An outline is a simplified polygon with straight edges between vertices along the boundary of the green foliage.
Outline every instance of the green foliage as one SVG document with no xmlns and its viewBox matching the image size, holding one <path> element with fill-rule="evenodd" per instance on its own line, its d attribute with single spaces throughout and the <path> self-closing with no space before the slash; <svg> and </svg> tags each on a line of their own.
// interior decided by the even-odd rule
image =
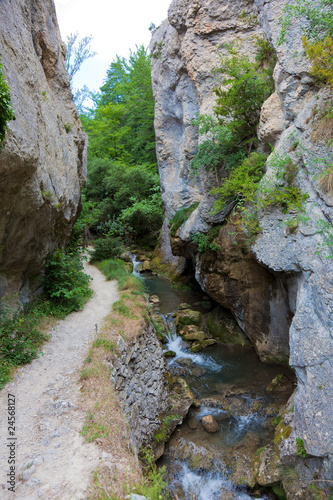
<svg viewBox="0 0 333 500">
<path fill-rule="evenodd" d="M 29 305 L 22 311 L 13 312 L 10 308 L 0 301 L 0 390 L 10 379 L 13 368 L 22 364 L 29 363 L 38 356 L 39 350 L 44 341 L 48 339 L 48 335 L 43 330 L 42 323 L 51 316 L 61 318 L 66 315 L 66 311 L 60 306 L 44 298 Z"/>
<path fill-rule="evenodd" d="M 297 437 L 296 440 L 296 455 L 301 456 L 299 457 L 306 458 L 307 456 L 307 454 L 304 445 L 304 441 L 299 437 Z"/>
<path fill-rule="evenodd" d="M 164 478 L 166 471 L 165 466 L 161 467 L 157 467 L 154 458 L 154 452 L 149 448 L 141 448 L 140 452 L 140 456 L 143 464 L 146 481 L 135 486 L 135 493 L 143 496 L 152 500 L 169 500 L 170 496 L 168 490 L 168 485 Z"/>
<path fill-rule="evenodd" d="M 135 52 L 131 52 L 128 61 L 124 58 L 117 57 L 111 64 L 108 70 L 106 80 L 101 89 L 101 93 L 97 107 L 92 117 L 87 116 L 83 123 L 89 136 L 89 147 L 88 158 L 90 159 L 96 156 L 100 158 L 110 158 L 123 161 L 129 164 L 140 164 L 147 163 L 156 165 L 154 122 L 154 102 L 151 83 L 150 66 L 150 59 L 147 49 L 140 45 Z"/>
<path fill-rule="evenodd" d="M 58 249 L 48 259 L 45 266 L 45 276 L 43 280 L 43 284 L 46 295 L 52 299 L 55 303 L 59 304 L 68 312 L 82 308 L 84 304 L 92 294 L 89 284 L 91 278 L 82 272 L 83 266 L 79 254 L 72 253 L 66 254 L 64 250 Z"/>
<path fill-rule="evenodd" d="M 302 23 L 304 34 L 311 40 L 325 39 L 328 35 L 333 34 L 333 21 L 332 0 L 319 0 L 315 3 L 310 0 L 297 0 L 294 2 L 286 5 L 283 10 L 283 15 L 279 21 L 281 26 L 281 31 L 278 43 L 280 44 L 286 41 L 287 34 L 294 23 L 299 22 L 300 18 L 305 18 L 308 24 Z"/>
<path fill-rule="evenodd" d="M 133 294 L 143 294 L 145 290 L 144 283 L 142 280 L 132 275 L 129 271 L 127 267 L 125 262 L 119 259 L 110 259 L 98 263 L 97 267 L 101 270 L 108 280 L 118 280 L 118 289 L 120 290 L 131 289 Z"/>
<path fill-rule="evenodd" d="M 303 207 L 304 203 L 309 196 L 307 193 L 302 193 L 301 190 L 294 185 L 298 169 L 289 156 L 285 157 L 281 157 L 278 153 L 275 153 L 269 157 L 269 165 L 273 172 L 273 178 L 266 178 L 261 182 L 260 189 L 260 199 L 259 204 L 260 208 L 266 208 L 272 205 L 274 205 L 282 208 L 282 213 L 287 213 L 291 211 L 303 211 Z"/>
<path fill-rule="evenodd" d="M 116 237 L 127 243 L 144 238 L 155 241 L 163 222 L 163 212 L 155 149 L 154 116 L 154 106 L 150 70 L 150 59 L 147 49 L 140 45 L 135 52 L 131 52 L 128 60 L 117 56 L 108 69 L 106 80 L 96 101 L 95 109 L 81 117 L 84 128 L 89 137 L 88 160 L 88 177 L 85 192 L 85 202 L 94 204 L 90 211 L 96 218 L 87 223 L 95 233 L 108 239 Z M 100 255 L 97 259 L 109 257 Z M 82 212 L 86 212 L 84 203 Z"/>
<path fill-rule="evenodd" d="M 256 37 L 257 52 L 256 59 L 253 63 L 247 56 L 238 54 L 238 47 L 229 47 L 230 57 L 221 60 L 221 66 L 217 72 L 223 74 L 223 88 L 219 87 L 215 90 L 217 97 L 216 105 L 214 109 L 215 117 L 202 115 L 192 122 L 194 126 L 199 126 L 199 134 L 204 135 L 204 140 L 199 144 L 198 151 L 191 163 L 192 168 L 196 171 L 200 168 L 206 167 L 217 171 L 222 168 L 227 171 L 234 169 L 246 158 L 256 144 L 256 128 L 259 118 L 262 104 L 274 90 L 274 85 L 272 75 L 276 60 L 274 51 L 270 44 L 264 38 Z"/>
<path fill-rule="evenodd" d="M 97 219 L 94 223 L 95 229 L 101 234 L 113 236 L 118 236 L 124 240 L 136 238 L 150 234 L 157 234 L 163 222 L 163 213 L 158 174 L 148 165 L 135 166 L 125 165 L 113 160 L 95 158 L 89 163 L 88 174 L 88 180 L 86 188 L 86 196 L 89 202 L 95 204 Z"/>
<path fill-rule="evenodd" d="M 118 220 L 126 227 L 132 231 L 132 235 L 143 236 L 148 232 L 157 233 L 162 226 L 164 215 L 161 197 L 159 192 L 158 192 L 145 199 L 136 202 L 131 206 L 123 210 Z"/>
<path fill-rule="evenodd" d="M 225 180 L 220 188 L 215 188 L 212 193 L 220 195 L 214 206 L 214 213 L 216 213 L 220 210 L 223 209 L 226 203 L 232 201 L 237 204 L 241 201 L 254 201 L 255 194 L 258 188 L 259 183 L 263 176 L 263 171 L 266 160 L 266 156 L 257 152 L 253 152 L 237 167 L 231 172 L 229 179 Z"/>
<path fill-rule="evenodd" d="M 2 70 L 1 57 L 0 58 L 0 151 L 2 150 L 6 132 L 7 128 L 7 123 L 11 120 L 15 119 L 14 113 L 11 106 L 10 90 L 5 80 Z"/>
<path fill-rule="evenodd" d="M 170 226 L 170 233 L 172 237 L 174 237 L 179 227 L 186 222 L 192 213 L 192 212 L 198 208 L 199 204 L 200 203 L 195 203 L 190 206 L 191 207 L 183 208 L 177 211 L 169 222 Z"/>
<path fill-rule="evenodd" d="M 91 255 L 90 262 L 94 262 L 101 261 L 108 259 L 118 258 L 124 250 L 121 242 L 118 238 L 110 237 L 100 238 L 95 241 L 94 249 Z"/>
<path fill-rule="evenodd" d="M 333 89 L 333 40 L 331 36 L 328 35 L 324 40 L 316 40 L 312 42 L 307 37 L 303 36 L 302 40 L 305 53 L 313 64 L 310 73 L 319 82 L 324 85 L 328 85 Z"/>
<path fill-rule="evenodd" d="M 192 236 L 191 242 L 197 245 L 197 252 L 202 253 L 209 250 L 217 250 L 221 248 L 215 243 L 214 242 L 211 236 L 203 233 L 197 232 Z"/>
<path fill-rule="evenodd" d="M 223 82 L 223 86 L 228 86 L 227 90 L 220 88 L 216 88 L 217 101 L 215 112 L 219 119 L 221 125 L 223 124 L 229 128 L 236 143 L 246 141 L 253 141 L 256 134 L 256 126 L 259 120 L 261 106 L 266 99 L 271 95 L 274 90 L 273 80 L 269 72 L 256 63 L 251 62 L 248 56 L 241 56 L 237 54 L 236 49 L 231 49 L 231 57 L 222 61 L 219 71 L 225 75 Z"/>
</svg>

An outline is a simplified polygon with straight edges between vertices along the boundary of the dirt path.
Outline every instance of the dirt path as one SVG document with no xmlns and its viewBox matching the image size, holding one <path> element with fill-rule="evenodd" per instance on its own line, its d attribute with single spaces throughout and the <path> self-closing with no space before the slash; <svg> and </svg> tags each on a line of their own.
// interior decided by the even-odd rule
<svg viewBox="0 0 333 500">
<path fill-rule="evenodd" d="M 92 287 L 95 293 L 86 305 L 84 310 L 70 314 L 65 320 L 59 322 L 52 331 L 52 336 L 43 349 L 44 355 L 18 370 L 15 380 L 7 385 L 0 394 L 0 489 L 0 498 L 29 500 L 42 499 L 76 500 L 86 498 L 85 492 L 91 475 L 91 471 L 112 458 L 101 450 L 94 444 L 88 444 L 80 434 L 85 417 L 77 407 L 80 399 L 79 369 L 87 354 L 88 348 L 96 331 L 105 316 L 110 312 L 112 303 L 118 299 L 116 282 L 108 282 L 96 267 L 85 264 L 85 269 L 93 278 Z M 16 456 L 16 486 L 15 493 L 9 492 L 6 475 L 9 471 L 8 457 L 10 452 L 8 444 L 7 403 L 8 392 L 16 397 L 16 410 L 15 448 Z"/>
</svg>

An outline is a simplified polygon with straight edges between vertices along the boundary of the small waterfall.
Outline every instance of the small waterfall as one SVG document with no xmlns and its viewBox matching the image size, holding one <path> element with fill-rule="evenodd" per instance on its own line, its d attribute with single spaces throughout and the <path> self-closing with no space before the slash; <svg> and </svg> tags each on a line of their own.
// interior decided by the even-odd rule
<svg viewBox="0 0 333 500">
<path fill-rule="evenodd" d="M 167 349 L 176 353 L 176 356 L 169 361 L 169 365 L 176 363 L 180 359 L 189 359 L 196 365 L 205 367 L 206 370 L 217 372 L 222 370 L 223 366 L 217 363 L 208 355 L 202 353 L 198 354 L 190 351 L 187 343 L 183 341 L 181 337 L 177 335 L 176 327 L 174 321 L 173 315 L 160 315 L 162 316 L 165 328 L 168 333 L 168 338 Z"/>
<path fill-rule="evenodd" d="M 136 255 L 130 252 L 129 253 L 129 254 L 132 260 L 133 266 L 133 270 L 132 274 L 137 277 L 142 278 L 141 274 L 137 271 L 137 268 L 140 263 L 140 261 L 138 260 Z"/>
</svg>

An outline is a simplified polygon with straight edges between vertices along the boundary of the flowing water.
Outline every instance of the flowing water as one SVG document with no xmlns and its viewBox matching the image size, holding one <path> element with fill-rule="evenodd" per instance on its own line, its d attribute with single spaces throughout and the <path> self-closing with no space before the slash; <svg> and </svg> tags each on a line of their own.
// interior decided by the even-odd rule
<svg viewBox="0 0 333 500">
<path fill-rule="evenodd" d="M 207 300 L 202 292 L 177 291 L 172 288 L 168 280 L 148 273 L 141 274 L 137 272 L 138 261 L 133 257 L 134 274 L 141 276 L 144 280 L 147 292 L 151 295 L 157 295 L 161 302 L 158 306 L 158 310 L 168 334 L 168 342 L 164 349 L 175 352 L 175 357 L 167 362 L 172 373 L 185 379 L 195 396 L 198 405 L 191 408 L 183 424 L 178 427 L 167 445 L 161 464 L 167 466 L 170 488 L 174 499 L 197 500 L 241 500 L 253 498 L 249 489 L 235 485 L 243 482 L 247 469 L 252 469 L 251 461 L 256 450 L 269 442 L 273 435 L 273 427 L 267 423 L 267 408 L 275 404 L 280 405 L 286 401 L 287 395 L 273 397 L 267 390 L 267 386 L 277 375 L 287 371 L 280 366 L 262 364 L 253 349 L 221 344 L 211 346 L 198 353 L 192 353 L 187 343 L 177 335 L 174 319 L 174 314 L 180 304 L 186 302 L 194 309 L 206 312 L 202 304 Z M 202 417 L 212 414 L 219 427 L 218 432 L 208 433 L 202 425 Z M 264 496 L 259 497 L 267 499 L 272 497 Z"/>
</svg>

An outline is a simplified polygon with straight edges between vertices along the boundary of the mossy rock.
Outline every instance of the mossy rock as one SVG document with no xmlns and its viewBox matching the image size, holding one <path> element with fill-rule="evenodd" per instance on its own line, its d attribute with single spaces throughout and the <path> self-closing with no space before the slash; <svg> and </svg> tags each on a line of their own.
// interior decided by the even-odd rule
<svg viewBox="0 0 333 500">
<path fill-rule="evenodd" d="M 202 313 L 190 309 L 187 309 L 177 312 L 175 320 L 175 324 L 178 332 L 182 329 L 187 325 L 195 325 L 200 327 L 202 322 Z"/>
<path fill-rule="evenodd" d="M 247 346 L 252 344 L 242 331 L 237 324 L 230 311 L 218 305 L 214 310 L 209 313 L 207 320 L 207 332 L 213 337 L 221 342 L 226 344 L 230 344 L 242 346 Z"/>
<path fill-rule="evenodd" d="M 183 339 L 187 341 L 194 341 L 203 342 L 206 338 L 206 336 L 204 332 L 200 330 L 198 326 L 192 325 L 187 325 L 189 326 L 185 326 L 182 334 Z"/>
<path fill-rule="evenodd" d="M 178 307 L 178 310 L 182 310 L 191 309 L 191 306 L 189 304 L 185 303 L 181 303 Z"/>
<path fill-rule="evenodd" d="M 145 261 L 139 263 L 136 269 L 137 271 L 138 272 L 142 273 L 144 272 L 151 271 L 151 265 L 149 260 L 145 260 Z"/>
<path fill-rule="evenodd" d="M 163 354 L 164 356 L 168 358 L 172 358 L 176 357 L 176 353 L 174 351 L 168 350 L 169 351 L 165 351 Z"/>
</svg>

